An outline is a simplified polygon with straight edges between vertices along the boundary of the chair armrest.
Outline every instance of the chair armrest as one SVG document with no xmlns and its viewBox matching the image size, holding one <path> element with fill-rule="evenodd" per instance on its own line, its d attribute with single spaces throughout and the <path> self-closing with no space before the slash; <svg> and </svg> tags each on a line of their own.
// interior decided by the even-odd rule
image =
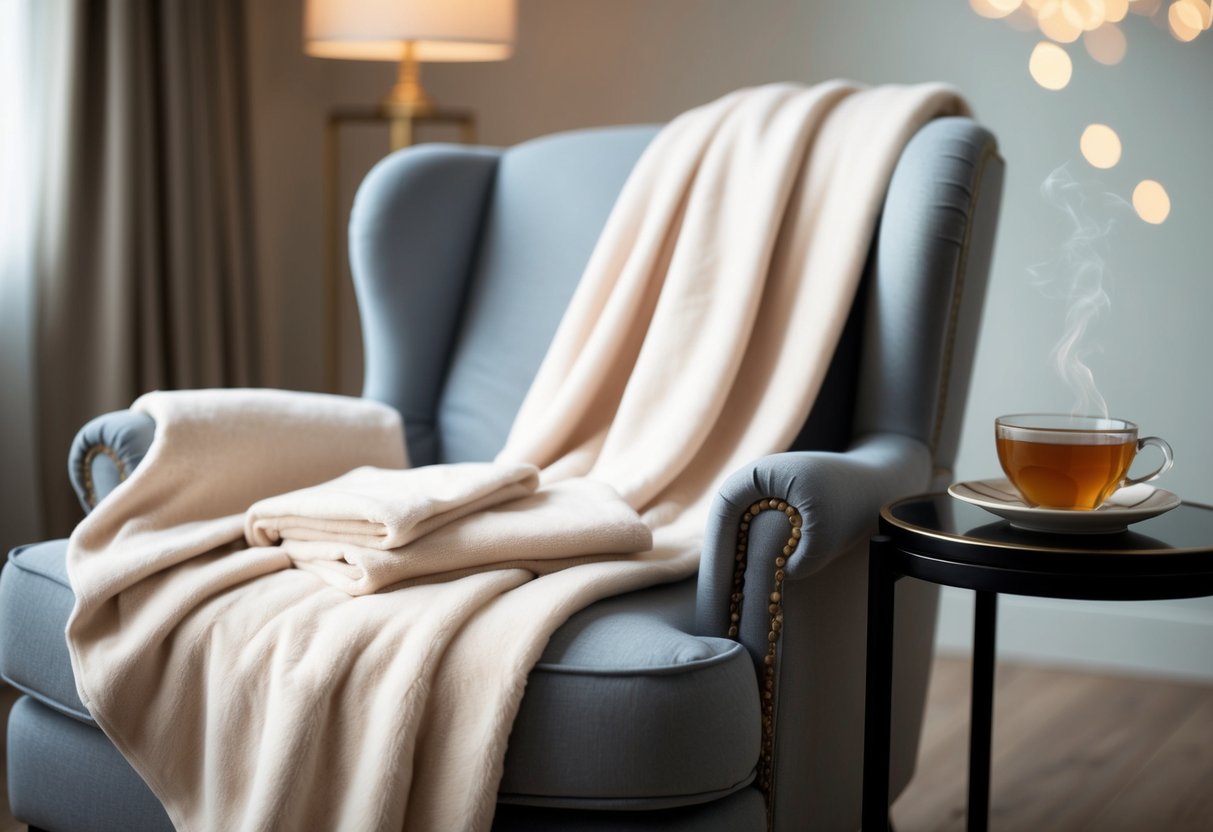
<svg viewBox="0 0 1213 832">
<path fill-rule="evenodd" d="M 76 435 L 69 452 L 68 469 L 70 481 L 86 513 L 130 475 L 144 457 L 151 444 L 155 429 L 154 420 L 148 415 L 127 410 L 121 410 L 99 416 L 86 424 Z"/>
<path fill-rule="evenodd" d="M 754 663 L 761 699 L 761 749 L 756 782 L 768 796 L 775 829 L 798 828 L 805 816 L 823 817 L 823 828 L 854 828 L 858 824 L 861 788 L 867 555 L 866 537 L 876 530 L 880 507 L 894 498 L 924 490 L 930 482 L 932 455 L 925 443 L 903 434 L 877 433 L 864 436 L 844 453 L 793 452 L 763 457 L 725 480 L 709 517 L 699 577 L 696 624 L 699 635 L 730 637 L 745 646 Z M 925 632 L 925 647 L 901 670 L 923 671 L 914 676 L 923 695 L 934 622 L 934 595 L 926 605 L 900 604 L 902 648 Z M 898 737 L 893 744 L 895 791 L 906 782 L 917 747 L 923 697 L 906 696 L 912 719 L 894 717 Z"/>
<path fill-rule="evenodd" d="M 734 625 L 745 643 L 747 631 L 762 634 L 762 644 L 746 644 L 753 652 L 766 653 L 769 588 L 777 571 L 781 573 L 779 580 L 797 581 L 813 574 L 875 530 L 879 509 L 890 500 L 923 490 L 929 483 L 932 462 L 929 449 L 919 440 L 904 435 L 884 433 L 865 436 L 845 452 L 789 452 L 764 457 L 731 475 L 723 484 L 709 516 L 699 576 L 697 607 L 697 631 L 702 635 L 727 637 Z M 733 600 L 735 580 L 753 586 L 755 582 L 745 580 L 749 575 L 766 577 L 756 591 L 764 597 L 750 604 Z M 763 620 L 761 627 L 743 627 L 733 614 Z"/>
</svg>

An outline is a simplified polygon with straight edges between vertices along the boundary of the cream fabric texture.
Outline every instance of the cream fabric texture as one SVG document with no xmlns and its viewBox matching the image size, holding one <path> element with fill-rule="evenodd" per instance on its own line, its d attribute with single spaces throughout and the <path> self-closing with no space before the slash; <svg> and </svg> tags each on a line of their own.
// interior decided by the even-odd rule
<svg viewBox="0 0 1213 832">
<path fill-rule="evenodd" d="M 538 575 L 530 567 L 474 569 L 462 576 L 353 597 L 316 573 L 341 563 L 363 569 L 346 580 L 368 580 L 384 550 L 364 546 L 339 560 L 309 554 L 313 541 L 245 547 L 244 512 L 258 501 L 330 480 L 360 466 L 400 469 L 405 461 L 395 413 L 370 402 L 262 391 L 150 394 L 134 405 L 158 422 L 154 442 L 141 466 L 76 529 L 68 549 L 68 569 L 78 600 L 67 631 L 80 696 L 100 725 L 160 797 L 178 828 L 189 830 L 488 830 L 509 733 L 530 670 L 552 632 L 573 612 L 601 598 L 694 574 L 706 509 L 719 481 L 747 461 L 788 447 L 808 415 L 850 308 L 891 171 L 906 141 L 929 118 L 966 111 L 954 93 L 937 85 L 863 90 L 835 81 L 810 88 L 779 84 L 736 93 L 682 115 L 661 132 L 642 156 L 618 200 L 497 462 L 538 466 L 543 487 L 582 480 L 606 484 L 642 517 L 654 536 L 651 551 L 586 562 Z"/>
<path fill-rule="evenodd" d="M 486 498 L 469 500 L 459 508 L 431 518 L 448 520 L 440 526 L 430 522 L 428 532 L 395 549 L 369 548 L 339 539 L 314 539 L 315 529 L 305 525 L 306 537 L 282 540 L 281 547 L 297 568 L 307 570 L 350 595 L 363 595 L 422 580 L 450 579 L 486 569 L 524 568 L 536 576 L 583 563 L 647 550 L 652 547 L 652 532 L 610 486 L 592 479 L 577 478 L 554 483 L 526 496 L 497 501 L 485 509 Z M 428 466 L 416 472 L 448 468 L 458 469 L 446 475 L 453 487 L 461 475 L 479 473 L 462 466 Z M 295 493 L 317 501 L 333 490 L 327 485 Z M 493 497 L 514 492 L 517 487 L 506 487 L 493 492 Z M 411 472 L 382 472 L 382 477 L 391 478 Z M 376 505 L 382 497 L 374 497 L 369 504 Z M 501 465 L 507 471 L 518 466 Z"/>
<path fill-rule="evenodd" d="M 461 517 L 534 492 L 538 484 L 538 468 L 528 464 L 462 463 L 393 471 L 370 467 L 358 468 L 327 483 L 268 498 L 253 505 L 246 516 L 245 537 L 250 545 L 273 545 L 280 540 L 331 541 L 354 544 L 373 549 L 399 548 Z"/>
</svg>

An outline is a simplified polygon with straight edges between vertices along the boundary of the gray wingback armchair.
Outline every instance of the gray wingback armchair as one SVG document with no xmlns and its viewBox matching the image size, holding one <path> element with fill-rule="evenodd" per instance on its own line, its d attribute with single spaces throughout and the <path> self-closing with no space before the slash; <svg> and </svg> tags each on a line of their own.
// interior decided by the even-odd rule
<svg viewBox="0 0 1213 832">
<path fill-rule="evenodd" d="M 1003 168 L 992 136 L 968 118 L 932 121 L 910 141 L 892 179 L 861 290 L 818 402 L 792 449 L 754 462 L 722 483 L 707 528 L 699 577 L 602 601 L 575 615 L 556 633 L 531 675 L 509 745 L 494 829 L 850 830 L 858 827 L 861 795 L 867 538 L 884 501 L 946 482 L 956 449 L 997 217 Z M 389 403 L 403 414 L 413 464 L 490 459 L 501 445 L 619 189 L 657 127 L 639 126 L 565 133 L 504 150 L 431 145 L 393 154 L 372 170 L 358 193 L 350 228 L 350 250 L 365 339 L 365 396 Z M 9 791 L 17 818 L 53 831 L 171 828 L 159 803 L 95 725 L 77 697 L 63 632 L 73 602 L 61 540 L 17 548 L 0 576 L 0 675 L 23 692 L 11 715 L 8 749 Z M 898 795 L 912 775 L 922 719 L 936 609 L 936 591 L 921 584 L 899 583 L 891 794 Z M 70 474 L 87 510 L 106 496 L 141 459 L 156 428 L 148 417 L 119 411 L 85 425 L 71 451 Z M 803 517 L 802 533 L 786 557 L 789 504 Z"/>
</svg>

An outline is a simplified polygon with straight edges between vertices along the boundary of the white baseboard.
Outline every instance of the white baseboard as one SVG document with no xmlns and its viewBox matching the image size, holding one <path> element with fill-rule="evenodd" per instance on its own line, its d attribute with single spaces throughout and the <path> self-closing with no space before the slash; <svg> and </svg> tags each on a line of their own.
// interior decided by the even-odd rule
<svg viewBox="0 0 1213 832">
<path fill-rule="evenodd" d="M 1032 664 L 1207 682 L 1213 682 L 1213 599 L 1157 602 L 1106 602 L 1068 601 L 999 595 L 998 657 Z M 973 593 L 945 587 L 942 593 L 936 645 L 942 655 L 969 655 L 972 643 Z"/>
</svg>

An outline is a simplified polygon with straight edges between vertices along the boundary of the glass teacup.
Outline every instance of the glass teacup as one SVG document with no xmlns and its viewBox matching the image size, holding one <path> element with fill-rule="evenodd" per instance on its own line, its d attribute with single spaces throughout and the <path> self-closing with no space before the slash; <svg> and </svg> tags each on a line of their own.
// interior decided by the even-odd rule
<svg viewBox="0 0 1213 832">
<path fill-rule="evenodd" d="M 1155 480 L 1173 465 L 1173 451 L 1167 442 L 1154 436 L 1138 439 L 1138 426 L 1125 420 L 1097 417 L 1054 414 L 1017 414 L 996 418 L 995 431 L 999 461 L 1008 478 L 1029 505 L 1057 509 L 1092 510 L 1101 506 L 1108 497 L 1123 486 Z M 1129 468 L 1137 452 L 1148 445 L 1158 447 L 1163 455 L 1163 462 L 1146 476 L 1127 478 Z"/>
</svg>

